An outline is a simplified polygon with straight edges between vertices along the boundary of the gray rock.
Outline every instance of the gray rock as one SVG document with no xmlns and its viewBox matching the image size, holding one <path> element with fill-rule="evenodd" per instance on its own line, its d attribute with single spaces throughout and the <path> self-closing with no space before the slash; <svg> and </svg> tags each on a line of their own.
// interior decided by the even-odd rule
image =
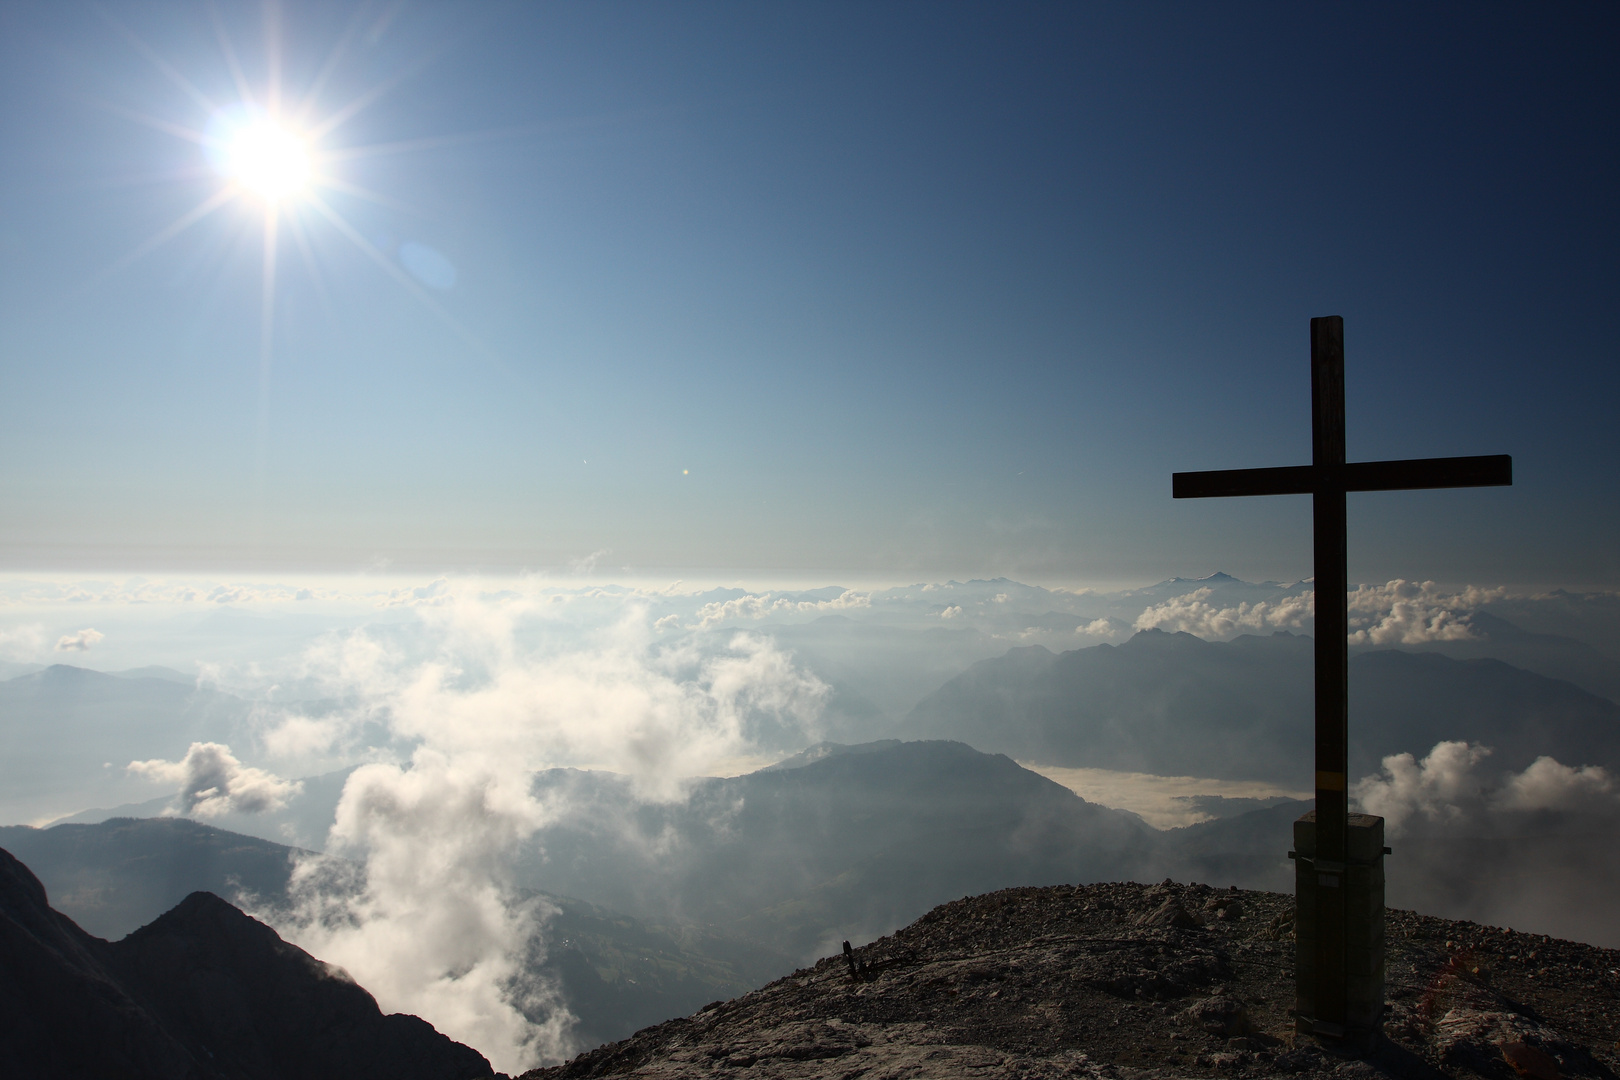
<svg viewBox="0 0 1620 1080">
<path fill-rule="evenodd" d="M 1184 1014 L 1209 1034 L 1225 1038 L 1247 1035 L 1253 1030 L 1246 1007 L 1243 1003 L 1229 996 L 1217 995 L 1199 1001 L 1187 1009 Z"/>
</svg>

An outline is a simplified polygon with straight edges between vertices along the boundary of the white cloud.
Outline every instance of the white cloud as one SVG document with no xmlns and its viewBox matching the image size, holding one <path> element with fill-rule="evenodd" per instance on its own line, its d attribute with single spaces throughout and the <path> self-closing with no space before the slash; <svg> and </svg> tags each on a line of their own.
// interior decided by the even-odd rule
<svg viewBox="0 0 1620 1080">
<path fill-rule="evenodd" d="M 1113 626 L 1107 618 L 1100 617 L 1087 624 L 1076 626 L 1075 633 L 1088 636 L 1110 636 L 1113 632 Z"/>
<path fill-rule="evenodd" d="M 274 758 L 293 761 L 317 758 L 334 750 L 342 748 L 356 727 L 355 716 L 349 712 L 315 717 L 296 712 L 290 712 L 277 717 L 274 725 L 261 738 L 265 752 Z"/>
<path fill-rule="evenodd" d="M 948 620 L 963 616 L 963 608 L 959 605 L 953 605 L 945 608 L 939 612 L 939 618 Z"/>
<path fill-rule="evenodd" d="M 492 596 L 446 585 L 441 604 L 415 607 L 414 654 L 363 632 L 327 639 L 308 657 L 308 672 L 358 704 L 341 718 L 292 718 L 265 742 L 300 748 L 366 723 L 382 724 L 396 742 L 414 747 L 407 764 L 364 765 L 347 780 L 326 850 L 361 865 L 353 879 L 338 880 L 324 861 L 299 869 L 293 913 L 266 913 L 290 941 L 350 971 L 390 1011 L 416 1012 L 452 1037 L 476 1046 L 507 1073 L 571 1054 L 570 1018 L 556 988 L 528 978 L 525 957 L 545 924 L 546 910 L 518 901 L 504 870 L 515 847 L 569 808 L 536 799 L 531 784 L 534 771 L 565 764 L 624 773 L 641 799 L 678 799 L 689 778 L 763 748 L 813 742 L 827 688 L 766 638 L 739 632 L 723 643 L 693 637 L 662 645 L 639 598 L 619 596 L 618 620 L 588 633 L 586 644 L 561 647 L 545 628 L 569 613 L 538 588 Z"/>
<path fill-rule="evenodd" d="M 1407 645 L 1475 638 L 1469 615 L 1476 608 L 1506 595 L 1506 590 L 1468 586 L 1456 593 L 1444 592 L 1432 582 L 1420 583 L 1397 579 L 1380 586 L 1360 586 L 1347 594 L 1351 645 Z M 1135 628 L 1188 632 L 1206 638 L 1225 638 L 1239 633 L 1272 630 L 1300 631 L 1314 629 L 1314 592 L 1279 599 L 1219 608 L 1210 602 L 1214 590 L 1204 587 L 1147 607 L 1135 621 Z"/>
<path fill-rule="evenodd" d="M 183 760 L 171 762 L 160 759 L 130 762 L 128 771 L 156 781 L 180 785 L 173 813 L 212 817 L 228 813 L 258 814 L 282 809 L 289 798 L 301 792 L 301 783 L 281 779 L 268 772 L 243 765 L 226 745 L 209 742 L 193 742 Z"/>
<path fill-rule="evenodd" d="M 1420 583 L 1397 579 L 1380 586 L 1359 586 L 1347 595 L 1351 629 L 1349 640 L 1353 644 L 1396 645 L 1472 639 L 1476 636 L 1469 622 L 1469 611 L 1506 594 L 1504 589 L 1485 590 L 1470 585 L 1458 593 L 1443 593 L 1431 580 Z"/>
<path fill-rule="evenodd" d="M 1285 597 L 1275 602 L 1261 601 L 1253 604 L 1242 602 L 1233 607 L 1218 608 L 1207 602 L 1213 591 L 1207 586 L 1149 607 L 1134 621 L 1136 630 L 1156 629 L 1188 632 L 1204 638 L 1220 638 L 1246 631 L 1273 629 L 1298 630 L 1314 618 L 1314 594 Z"/>
<path fill-rule="evenodd" d="M 1500 795 L 1501 804 L 1507 809 L 1528 810 L 1598 811 L 1611 808 L 1620 792 L 1613 777 L 1601 766 L 1565 766 L 1549 756 L 1540 756 L 1520 774 L 1509 777 Z"/>
<path fill-rule="evenodd" d="M 1540 757 L 1521 772 L 1494 778 L 1481 774 L 1480 767 L 1492 752 L 1488 747 L 1457 741 L 1439 742 L 1420 762 L 1409 752 L 1383 758 L 1381 771 L 1353 784 L 1351 794 L 1365 812 L 1383 816 L 1391 836 L 1415 825 L 1446 827 L 1464 824 L 1479 827 L 1492 815 L 1539 810 L 1575 810 L 1611 814 L 1620 813 L 1620 789 L 1606 770 L 1597 766 L 1565 766 L 1549 756 Z"/>
<path fill-rule="evenodd" d="M 573 1021 L 556 986 L 536 978 L 527 965 L 531 946 L 551 912 L 542 902 L 518 902 L 501 871 L 502 856 L 544 823 L 548 809 L 529 796 L 526 778 L 496 775 L 484 763 L 420 749 L 407 768 L 385 764 L 362 765 L 348 779 L 329 838 L 331 856 L 307 859 L 296 867 L 290 890 L 296 908 L 278 920 L 282 933 L 308 951 L 347 970 L 376 997 L 384 1009 L 421 1015 L 446 1035 L 481 1049 L 499 1070 L 515 1073 L 535 1062 L 563 1058 L 573 1049 L 567 1032 Z"/>
<path fill-rule="evenodd" d="M 1420 762 L 1409 752 L 1383 758 L 1381 773 L 1366 777 L 1354 784 L 1351 793 L 1367 813 L 1384 817 L 1390 834 L 1398 834 L 1410 819 L 1419 816 L 1432 820 L 1455 820 L 1479 803 L 1485 786 L 1484 780 L 1473 771 L 1492 751 L 1488 748 L 1459 741 L 1445 741 L 1437 744 Z"/>
<path fill-rule="evenodd" d="M 86 628 L 73 634 L 61 636 L 54 647 L 58 651 L 72 651 L 85 652 L 104 639 L 105 635 L 92 628 Z"/>
</svg>

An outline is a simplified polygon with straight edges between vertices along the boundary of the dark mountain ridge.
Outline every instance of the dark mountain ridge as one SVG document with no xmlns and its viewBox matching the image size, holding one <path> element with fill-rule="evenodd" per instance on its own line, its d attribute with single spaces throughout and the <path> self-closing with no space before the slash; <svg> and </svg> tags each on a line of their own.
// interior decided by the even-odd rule
<svg viewBox="0 0 1620 1080">
<path fill-rule="evenodd" d="M 41 830 L 25 826 L 0 826 L 0 844 L 48 884 L 58 908 L 91 934 L 117 940 L 181 903 L 191 893 L 204 890 L 234 898 L 247 893 L 272 903 L 285 896 L 294 858 L 307 852 L 259 838 L 242 835 L 180 817 L 155 817 L 144 819 L 121 818 L 92 825 L 68 824 Z"/>
<path fill-rule="evenodd" d="M 197 892 L 219 894 L 256 911 L 273 913 L 286 909 L 293 862 L 312 853 L 179 818 L 149 818 L 35 828 L 18 826 L 0 828 L 0 843 L 46 883 L 56 900 L 56 909 L 96 936 L 111 939 L 145 933 L 147 926 Z M 647 1024 L 686 1011 L 718 996 L 742 993 L 792 967 L 791 959 L 776 950 L 716 931 L 662 920 L 653 924 L 550 892 L 541 894 L 554 911 L 532 964 L 537 973 L 557 978 L 578 1021 L 573 1033 L 585 1046 L 622 1037 Z"/>
<path fill-rule="evenodd" d="M 0 1073 L 10 1078 L 118 1077 L 130 1080 L 231 1080 L 290 1077 L 455 1080 L 493 1075 L 488 1063 L 477 1051 L 448 1039 L 416 1016 L 382 1014 L 373 997 L 344 974 L 280 939 L 275 932 L 210 893 L 194 893 L 159 919 L 117 943 L 93 937 L 50 907 L 44 887 L 22 862 L 0 849 Z"/>
</svg>

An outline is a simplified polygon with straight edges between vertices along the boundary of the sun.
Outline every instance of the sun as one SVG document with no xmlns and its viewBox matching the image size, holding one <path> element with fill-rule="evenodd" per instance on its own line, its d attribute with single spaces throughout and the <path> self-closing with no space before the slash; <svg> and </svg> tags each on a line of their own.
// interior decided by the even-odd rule
<svg viewBox="0 0 1620 1080">
<path fill-rule="evenodd" d="M 201 151 L 203 170 L 218 180 L 204 196 L 100 272 L 98 278 L 121 271 L 230 207 L 238 212 L 238 222 L 225 231 L 239 244 L 258 234 L 261 253 L 258 332 L 259 377 L 256 472 L 261 493 L 267 466 L 271 378 L 284 237 L 290 239 L 318 292 L 325 289 L 316 230 L 328 230 L 342 237 L 466 342 L 482 352 L 482 344 L 423 287 L 446 289 L 455 283 L 455 267 L 423 245 L 372 241 L 329 199 L 334 194 L 400 210 L 402 205 L 343 176 L 343 163 L 404 153 L 428 152 L 491 136 L 480 132 L 412 139 L 375 145 L 358 144 L 337 134 L 427 60 L 374 84 L 341 103 L 322 102 L 323 92 L 362 23 L 367 6 L 360 6 L 347 33 L 333 45 L 315 81 L 289 95 L 284 80 L 278 3 L 266 0 L 265 70 L 262 84 L 251 83 L 217 11 L 214 19 L 220 50 L 234 84 L 225 100 L 210 94 L 108 12 L 103 15 L 192 104 L 183 115 L 203 120 L 199 126 L 171 116 L 126 109 L 109 103 L 110 109 L 141 125 L 181 139 Z M 394 15 L 385 13 L 375 27 L 383 27 Z M 189 165 L 181 174 L 189 180 L 195 169 Z"/>
<path fill-rule="evenodd" d="M 269 118 L 259 118 L 243 125 L 226 138 L 220 165 L 225 175 L 243 188 L 270 203 L 276 203 L 299 195 L 309 188 L 313 174 L 313 165 L 308 141 Z"/>
<path fill-rule="evenodd" d="M 442 259 L 426 268 L 412 265 L 414 245 L 384 250 L 366 236 L 328 198 L 334 194 L 396 208 L 400 205 L 341 176 L 343 162 L 450 146 L 475 136 L 444 136 L 371 146 L 336 139 L 333 135 L 385 96 L 403 76 L 383 80 L 344 102 L 323 105 L 320 99 L 328 77 L 344 56 L 349 37 L 336 42 L 315 82 L 289 95 L 283 77 L 279 20 L 269 21 L 265 43 L 267 68 L 262 86 L 249 82 L 223 24 L 216 27 L 222 54 L 234 76 L 233 93 L 222 102 L 194 83 L 177 67 L 121 25 L 126 38 L 200 109 L 203 123 L 199 128 L 164 116 L 131 111 L 125 113 L 131 120 L 190 142 L 200 149 L 218 183 L 209 193 L 102 272 L 118 272 L 230 206 L 263 227 L 237 234 L 261 236 L 260 366 L 266 380 L 271 367 L 278 278 L 284 236 L 291 239 L 317 287 L 324 277 L 318 268 L 314 229 L 328 228 L 338 233 L 465 339 L 469 332 L 424 290 L 419 278 L 444 289 L 454 282 L 454 269 Z"/>
</svg>

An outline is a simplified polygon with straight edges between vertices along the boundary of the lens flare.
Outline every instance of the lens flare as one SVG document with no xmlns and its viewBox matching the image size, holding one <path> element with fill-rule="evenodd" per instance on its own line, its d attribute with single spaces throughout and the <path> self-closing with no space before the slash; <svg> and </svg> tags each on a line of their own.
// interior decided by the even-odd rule
<svg viewBox="0 0 1620 1080">
<path fill-rule="evenodd" d="M 257 120 L 241 128 L 230 139 L 225 148 L 224 172 L 238 184 L 269 202 L 277 202 L 299 194 L 308 186 L 313 171 L 308 146 L 300 137 L 268 120 Z"/>
</svg>

